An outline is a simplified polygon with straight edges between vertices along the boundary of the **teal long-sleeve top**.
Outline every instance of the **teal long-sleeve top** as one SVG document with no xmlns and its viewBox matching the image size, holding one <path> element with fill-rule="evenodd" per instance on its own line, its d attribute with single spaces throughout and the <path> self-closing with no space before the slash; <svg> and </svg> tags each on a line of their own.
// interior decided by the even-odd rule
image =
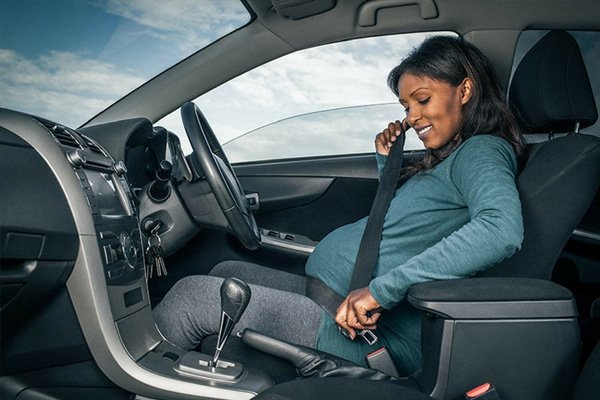
<svg viewBox="0 0 600 400">
<path fill-rule="evenodd" d="M 489 135 L 477 135 L 465 141 L 448 157 L 432 169 L 416 174 L 396 190 L 385 217 L 379 254 L 373 278 L 369 286 L 371 294 L 385 309 L 379 319 L 375 333 L 390 352 L 401 374 L 411 374 L 421 365 L 420 312 L 410 306 L 406 300 L 406 292 L 411 285 L 420 282 L 468 277 L 501 261 L 519 249 L 523 236 L 523 226 L 520 202 L 515 182 L 517 163 L 512 147 L 504 139 Z M 319 244 L 307 262 L 306 273 L 317 278 L 344 297 L 348 294 L 355 261 L 367 218 L 363 218 L 355 223 L 343 226 L 328 234 Z M 342 336 L 332 318 L 325 313 L 318 335 L 317 348 L 366 366 L 364 356 L 380 347 L 371 347 L 361 338 L 351 341 Z M 381 173 L 386 157 L 377 154 L 378 167 Z"/>
</svg>

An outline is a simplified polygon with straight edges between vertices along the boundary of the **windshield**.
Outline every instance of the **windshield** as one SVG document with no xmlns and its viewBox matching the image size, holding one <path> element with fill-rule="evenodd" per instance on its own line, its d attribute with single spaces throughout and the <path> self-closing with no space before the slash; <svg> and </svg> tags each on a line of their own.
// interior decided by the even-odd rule
<svg viewBox="0 0 600 400">
<path fill-rule="evenodd" d="M 26 0 L 22 1 L 0 1 L 0 106 L 42 116 L 76 128 L 117 100 L 159 73 L 230 32 L 246 24 L 250 19 L 250 14 L 239 0 L 71 0 L 41 1 Z"/>
</svg>

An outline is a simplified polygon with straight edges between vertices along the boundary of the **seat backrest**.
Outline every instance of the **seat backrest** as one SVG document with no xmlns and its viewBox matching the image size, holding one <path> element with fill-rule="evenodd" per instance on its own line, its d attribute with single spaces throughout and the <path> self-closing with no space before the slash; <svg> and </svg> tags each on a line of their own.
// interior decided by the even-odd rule
<svg viewBox="0 0 600 400">
<path fill-rule="evenodd" d="M 572 400 L 585 400 L 597 398 L 600 393 L 600 341 L 597 341 L 589 354 L 577 381 L 573 393 Z M 590 315 L 591 319 L 596 327 L 600 325 L 600 296 L 592 304 Z"/>
<path fill-rule="evenodd" d="M 520 251 L 501 263 L 483 272 L 479 276 L 513 276 L 550 279 L 553 267 L 562 249 L 589 207 L 600 184 L 600 138 L 579 133 L 571 134 L 531 146 L 524 168 L 517 179 L 517 186 L 520 194 L 524 224 L 524 239 Z M 561 133 L 577 131 L 595 123 L 598 117 L 595 100 L 582 56 L 577 43 L 571 35 L 564 31 L 551 31 L 545 36 L 526 54 L 516 71 L 511 84 L 510 103 L 525 124 L 528 133 Z"/>
</svg>

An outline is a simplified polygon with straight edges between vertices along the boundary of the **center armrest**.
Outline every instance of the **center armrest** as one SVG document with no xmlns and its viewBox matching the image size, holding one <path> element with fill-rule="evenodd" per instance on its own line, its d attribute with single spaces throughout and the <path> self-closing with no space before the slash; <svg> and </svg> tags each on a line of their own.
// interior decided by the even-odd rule
<svg viewBox="0 0 600 400">
<path fill-rule="evenodd" d="M 577 308 L 571 292 L 567 289 L 550 281 L 530 278 L 498 277 L 491 278 L 474 278 L 427 282 L 413 285 L 409 290 L 407 296 L 408 301 L 416 308 L 439 316 L 451 319 L 491 319 L 536 318 L 564 318 L 577 316 Z"/>
</svg>

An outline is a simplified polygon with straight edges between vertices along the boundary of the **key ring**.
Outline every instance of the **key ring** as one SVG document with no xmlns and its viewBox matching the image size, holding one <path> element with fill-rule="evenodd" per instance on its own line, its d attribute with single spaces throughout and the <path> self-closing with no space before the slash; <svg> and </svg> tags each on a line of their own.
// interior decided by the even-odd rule
<svg viewBox="0 0 600 400">
<path fill-rule="evenodd" d="M 159 236 L 155 233 L 154 233 L 149 236 L 147 242 L 149 248 L 154 247 L 160 247 L 162 242 L 160 236 Z"/>
</svg>

